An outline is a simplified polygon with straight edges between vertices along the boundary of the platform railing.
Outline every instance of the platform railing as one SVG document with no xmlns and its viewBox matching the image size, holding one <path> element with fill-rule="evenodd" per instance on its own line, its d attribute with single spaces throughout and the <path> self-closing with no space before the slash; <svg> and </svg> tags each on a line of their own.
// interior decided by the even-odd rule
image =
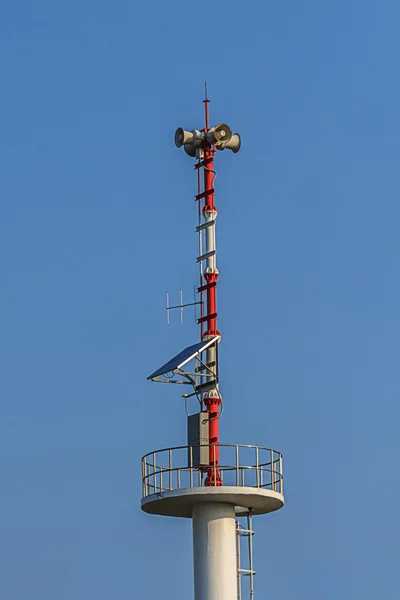
<svg viewBox="0 0 400 600">
<path fill-rule="evenodd" d="M 212 457 L 215 446 L 210 445 L 192 446 L 182 446 L 154 451 L 145 455 L 142 459 L 142 493 L 143 497 L 162 492 L 194 487 L 203 487 L 208 472 L 218 473 L 222 480 L 222 485 L 228 486 L 251 487 L 267 489 L 283 494 L 282 454 L 274 450 L 258 446 L 221 444 L 218 446 L 219 462 L 211 460 L 208 464 L 197 464 L 201 449 L 209 448 L 208 455 Z M 219 478 L 210 485 L 220 486 Z"/>
</svg>

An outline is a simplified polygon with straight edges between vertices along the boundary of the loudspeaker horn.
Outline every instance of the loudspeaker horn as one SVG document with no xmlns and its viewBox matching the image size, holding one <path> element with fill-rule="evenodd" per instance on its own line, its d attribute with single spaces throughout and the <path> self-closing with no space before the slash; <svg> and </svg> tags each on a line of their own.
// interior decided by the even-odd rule
<svg viewBox="0 0 400 600">
<path fill-rule="evenodd" d="M 241 146 L 241 139 L 239 134 L 236 133 L 231 136 L 230 140 L 226 143 L 221 143 L 216 145 L 217 149 L 219 150 L 230 149 L 233 153 L 237 153 L 239 150 Z"/>
<path fill-rule="evenodd" d="M 186 143 L 184 146 L 185 153 L 191 157 L 196 157 L 196 148 L 194 145 Z"/>
<path fill-rule="evenodd" d="M 222 143 L 227 143 L 231 139 L 232 133 L 231 129 L 227 124 L 221 123 L 207 132 L 206 137 L 208 143 L 218 145 Z"/>
<path fill-rule="evenodd" d="M 189 144 L 193 145 L 200 148 L 204 141 L 204 139 L 200 131 L 197 130 L 187 131 L 182 128 L 178 128 L 175 133 L 174 140 L 175 140 L 175 144 L 179 149 L 182 145 Z"/>
<path fill-rule="evenodd" d="M 174 138 L 175 144 L 178 148 L 179 148 L 186 143 L 191 143 L 193 140 L 193 133 L 185 130 L 180 127 L 176 130 Z"/>
<path fill-rule="evenodd" d="M 192 130 L 193 140 L 194 141 L 190 142 L 195 148 L 199 148 L 203 146 L 204 144 L 204 137 L 202 133 L 198 130 Z"/>
</svg>

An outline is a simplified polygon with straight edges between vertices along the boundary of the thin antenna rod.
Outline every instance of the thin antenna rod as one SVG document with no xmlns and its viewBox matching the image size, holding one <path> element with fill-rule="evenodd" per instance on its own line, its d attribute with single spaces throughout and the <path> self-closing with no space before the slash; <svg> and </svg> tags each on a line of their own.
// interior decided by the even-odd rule
<svg viewBox="0 0 400 600">
<path fill-rule="evenodd" d="M 209 98 L 208 100 L 207 82 L 205 80 L 205 98 L 203 102 L 205 103 L 205 131 L 207 132 L 209 129 L 209 113 L 208 106 L 210 102 Z"/>
<path fill-rule="evenodd" d="M 169 309 L 170 311 L 169 302 L 169 293 L 167 290 L 166 295 L 166 306 L 167 320 L 167 324 L 170 325 L 170 320 Z"/>
</svg>

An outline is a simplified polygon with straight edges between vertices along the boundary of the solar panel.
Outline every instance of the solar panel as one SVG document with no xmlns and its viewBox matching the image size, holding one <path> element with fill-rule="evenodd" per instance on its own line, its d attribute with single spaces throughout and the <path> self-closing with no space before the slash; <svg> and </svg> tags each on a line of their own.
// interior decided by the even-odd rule
<svg viewBox="0 0 400 600">
<path fill-rule="evenodd" d="M 199 342 L 188 347 L 183 350 L 178 354 L 150 375 L 147 379 L 153 379 L 157 377 L 181 368 L 187 363 L 198 355 L 207 348 L 212 345 L 215 341 L 219 339 L 219 336 L 215 336 L 210 340 Z"/>
</svg>

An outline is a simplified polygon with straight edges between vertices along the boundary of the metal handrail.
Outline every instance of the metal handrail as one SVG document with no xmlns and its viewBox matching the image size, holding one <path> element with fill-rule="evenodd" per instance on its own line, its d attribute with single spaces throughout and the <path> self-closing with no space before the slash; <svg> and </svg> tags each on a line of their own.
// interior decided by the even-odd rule
<svg viewBox="0 0 400 600">
<path fill-rule="evenodd" d="M 162 487 L 157 484 L 153 484 L 148 481 L 145 481 L 144 484 L 148 489 L 153 489 L 155 494 L 157 492 L 172 491 L 175 489 L 184 489 L 180 486 L 171 487 Z M 265 484 L 257 486 L 252 485 L 244 486 L 244 481 L 239 487 L 252 487 L 260 489 L 270 489 L 276 491 L 280 491 L 274 488 L 278 488 L 277 484 L 281 480 L 276 480 Z M 191 487 L 204 487 L 201 485 L 197 485 L 195 486 L 188 486 Z M 145 492 L 144 496 L 148 496 L 149 494 Z M 178 471 L 178 469 L 175 470 Z"/>
<path fill-rule="evenodd" d="M 279 455 L 282 453 L 274 449 L 254 445 L 234 444 L 218 444 L 218 448 L 224 448 L 228 447 L 237 448 L 248 448 L 257 449 L 260 451 L 265 451 L 272 452 Z M 146 454 L 142 457 L 142 461 L 149 456 L 163 452 L 178 450 L 186 450 L 190 447 L 187 445 L 183 446 L 180 446 L 164 448 L 153 451 Z M 215 446 L 215 444 L 201 444 L 197 445 L 192 445 L 193 448 L 209 447 Z"/>
<path fill-rule="evenodd" d="M 224 474 L 236 473 L 235 482 L 226 482 L 225 486 L 235 485 L 239 487 L 250 487 L 264 489 L 270 489 L 279 493 L 283 493 L 282 455 L 278 451 L 263 447 L 248 445 L 222 444 L 218 445 L 218 450 L 234 449 L 234 456 L 232 462 L 225 459 L 223 464 L 213 460 L 206 464 L 196 465 L 193 459 L 194 449 L 209 448 L 212 452 L 216 445 L 200 444 L 202 445 L 182 446 L 162 449 L 147 453 L 142 459 L 142 481 L 143 497 L 156 493 L 178 489 L 204 486 L 203 475 L 212 468 L 214 472 L 214 486 L 218 485 L 216 479 L 216 471 L 220 472 L 222 479 Z M 246 463 L 243 457 L 243 450 L 253 449 L 255 453 L 255 461 L 247 459 Z M 179 451 L 184 451 L 189 464 L 182 464 L 182 454 L 174 460 Z M 169 466 L 162 464 L 164 454 Z"/>
</svg>

